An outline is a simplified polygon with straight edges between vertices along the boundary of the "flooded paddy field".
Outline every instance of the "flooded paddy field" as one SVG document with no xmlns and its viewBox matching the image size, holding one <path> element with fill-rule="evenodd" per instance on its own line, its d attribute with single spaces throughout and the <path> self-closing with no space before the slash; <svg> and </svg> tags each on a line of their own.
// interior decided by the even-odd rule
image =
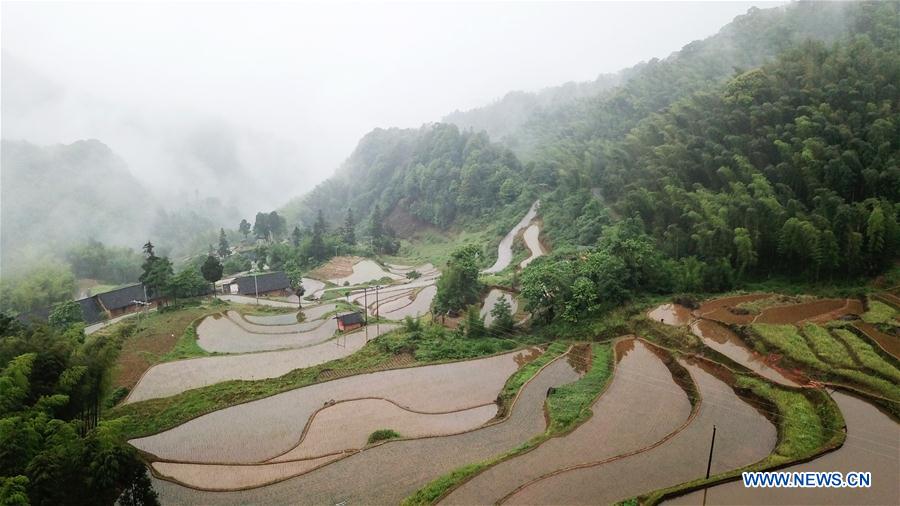
<svg viewBox="0 0 900 506">
<path fill-rule="evenodd" d="M 520 232 L 527 227 L 536 216 L 539 205 L 539 201 L 535 201 L 528 211 L 518 223 L 503 237 L 498 246 L 498 254 L 497 259 L 493 265 L 481 272 L 490 274 L 500 272 L 510 265 L 513 257 L 512 248 L 513 241 Z"/>
<path fill-rule="evenodd" d="M 303 431 L 313 414 L 332 401 L 366 398 L 380 398 L 387 399 L 406 409 L 426 413 L 440 413 L 459 410 L 492 403 L 510 375 L 518 369 L 517 356 L 525 352 L 514 352 L 483 359 L 362 374 L 316 384 L 207 414 L 159 434 L 130 441 L 133 445 L 162 459 L 208 463 L 258 463 L 277 457 L 294 448 L 300 442 Z M 356 419 L 371 432 L 384 427 L 368 427 L 364 419 Z"/>
<path fill-rule="evenodd" d="M 163 504 L 257 504 L 261 503 L 298 504 L 334 504 L 342 502 L 349 504 L 397 504 L 405 497 L 431 480 L 463 465 L 479 461 L 510 450 L 546 429 L 543 407 L 547 389 L 577 380 L 579 375 L 564 359 L 551 362 L 526 384 L 515 402 L 507 419 L 472 431 L 451 436 L 393 441 L 356 453 L 299 476 L 264 487 L 232 492 L 203 492 L 158 479 L 153 482 Z"/>
<path fill-rule="evenodd" d="M 277 317 L 293 316 L 295 322 L 291 323 L 274 324 L 272 323 L 258 323 L 250 320 L 245 316 L 236 311 L 227 311 L 225 316 L 246 332 L 254 334 L 288 334 L 305 332 L 316 328 L 327 321 L 324 319 L 312 318 L 302 322 L 297 322 L 296 318 L 297 314 L 279 315 L 269 317 L 263 316 L 264 317 L 256 316 L 257 321 L 261 320 L 265 322 L 272 321 L 284 321 L 284 318 Z M 314 314 L 321 316 L 329 311 L 333 311 L 337 307 L 333 304 L 322 306 L 326 310 L 320 311 L 315 308 L 312 308 Z M 268 318 L 278 318 L 274 320 L 265 320 Z"/>
<path fill-rule="evenodd" d="M 804 379 L 778 368 L 774 368 L 767 362 L 765 357 L 755 351 L 734 332 L 729 328 L 715 321 L 699 320 L 690 325 L 692 332 L 703 340 L 704 344 L 771 381 L 788 386 L 798 386 L 806 382 Z"/>
<path fill-rule="evenodd" d="M 771 488 L 767 489 L 745 488 L 740 480 L 712 487 L 707 490 L 706 504 L 729 505 L 768 505 L 772 504 L 821 505 L 880 505 L 897 504 L 900 495 L 900 425 L 868 403 L 850 395 L 837 392 L 831 394 L 843 414 L 847 428 L 847 438 L 843 446 L 812 461 L 782 469 L 787 472 L 831 472 L 872 471 L 872 488 L 825 488 L 821 489 L 805 488 L 801 489 Z M 703 491 L 697 491 L 665 502 L 674 505 L 701 505 L 703 501 Z"/>
<path fill-rule="evenodd" d="M 217 296 L 219 299 L 240 304 L 251 305 L 261 305 L 273 307 L 290 308 L 296 308 L 297 304 L 296 300 L 293 302 L 269 299 L 260 297 L 258 300 L 255 296 L 232 295 L 225 294 Z"/>
<path fill-rule="evenodd" d="M 701 395 L 698 412 L 686 427 L 657 446 L 623 458 L 583 464 L 532 482 L 502 500 L 502 504 L 608 504 L 644 493 L 703 477 L 705 473 L 713 425 L 717 427 L 716 445 L 712 463 L 712 474 L 720 473 L 759 461 L 768 456 L 775 447 L 777 436 L 776 427 L 754 407 L 735 394 L 734 390 L 717 376 L 719 370 L 710 368 L 702 363 L 681 362 L 688 369 Z"/>
<path fill-rule="evenodd" d="M 545 254 L 544 248 L 539 239 L 540 232 L 540 228 L 537 223 L 533 223 L 527 227 L 523 233 L 523 240 L 530 251 L 530 256 L 520 263 L 520 268 L 524 269 L 528 265 L 537 258 Z"/>
<path fill-rule="evenodd" d="M 355 263 L 352 267 L 352 273 L 346 276 L 331 278 L 327 280 L 335 285 L 342 286 L 345 284 L 352 285 L 388 278 L 396 280 L 405 278 L 405 276 L 387 271 L 380 265 L 373 260 L 365 259 Z"/>
<path fill-rule="evenodd" d="M 436 286 L 432 285 L 425 287 L 411 295 L 411 301 L 408 296 L 405 301 L 401 298 L 401 302 L 407 302 L 395 309 L 379 308 L 379 315 L 392 320 L 402 320 L 408 316 L 416 318 L 430 312 L 431 304 L 436 294 L 437 290 Z"/>
<path fill-rule="evenodd" d="M 248 330 L 231 318 L 221 315 L 214 315 L 204 319 L 197 327 L 197 342 L 200 347 L 210 352 L 231 353 L 243 353 L 303 347 L 310 346 L 321 343 L 331 338 L 337 329 L 337 322 L 332 319 L 308 322 L 297 324 L 296 328 L 302 328 L 306 330 L 290 333 L 256 333 Z M 258 328 L 267 326 L 255 326 Z"/>
<path fill-rule="evenodd" d="M 885 333 L 878 329 L 875 325 L 861 321 L 854 323 L 855 327 L 867 336 L 885 351 L 894 357 L 900 359 L 900 337 L 893 336 Z"/>
<path fill-rule="evenodd" d="M 674 380 L 671 372 L 650 347 L 641 340 L 621 341 L 617 347 L 617 365 L 609 387 L 592 406 L 593 416 L 568 435 L 550 439 L 531 451 L 500 463 L 475 476 L 442 500 L 440 504 L 493 504 L 519 487 L 546 474 L 574 465 L 602 460 L 635 451 L 653 444 L 675 431 L 686 422 L 691 412 L 691 404 L 686 393 Z"/>
<path fill-rule="evenodd" d="M 171 396 L 189 390 L 229 380 L 254 380 L 277 377 L 296 369 L 317 365 L 348 356 L 362 348 L 368 341 L 397 328 L 397 325 L 383 324 L 379 326 L 380 334 L 373 328 L 367 331 L 363 329 L 341 337 L 339 343 L 335 340 L 325 342 L 309 347 L 270 352 L 206 357 L 168 362 L 157 364 L 146 371 L 125 401 L 127 403 L 156 398 Z"/>
<path fill-rule="evenodd" d="M 659 306 L 648 312 L 648 318 L 654 321 L 658 321 L 668 325 L 679 326 L 689 324 L 693 319 L 692 311 L 688 308 L 679 304 L 667 303 Z"/>
</svg>

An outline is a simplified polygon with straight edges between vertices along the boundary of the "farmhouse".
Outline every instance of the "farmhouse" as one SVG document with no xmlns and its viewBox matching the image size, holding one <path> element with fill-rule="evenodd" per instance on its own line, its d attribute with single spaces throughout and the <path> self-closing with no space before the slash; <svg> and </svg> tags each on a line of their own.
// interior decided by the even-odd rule
<svg viewBox="0 0 900 506">
<path fill-rule="evenodd" d="M 336 316 L 338 331 L 347 332 L 360 328 L 364 325 L 364 319 L 361 313 L 357 312 L 349 313 Z"/>
<path fill-rule="evenodd" d="M 286 275 L 283 271 L 276 271 L 274 272 L 262 273 L 254 275 L 248 275 L 225 280 L 221 283 L 221 289 L 223 294 L 254 296 L 261 295 L 284 296 L 289 295 L 290 283 Z"/>
<path fill-rule="evenodd" d="M 81 308 L 83 317 L 86 323 L 91 324 L 126 314 L 135 312 L 143 308 L 145 300 L 147 307 L 156 307 L 161 298 L 150 296 L 150 292 L 145 290 L 143 284 L 135 284 L 75 301 Z"/>
</svg>

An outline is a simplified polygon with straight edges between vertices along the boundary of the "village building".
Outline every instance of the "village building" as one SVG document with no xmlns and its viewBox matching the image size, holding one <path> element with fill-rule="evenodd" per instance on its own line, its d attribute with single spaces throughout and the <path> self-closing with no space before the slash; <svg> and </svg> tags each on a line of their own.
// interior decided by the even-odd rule
<svg viewBox="0 0 900 506">
<path fill-rule="evenodd" d="M 259 295 L 274 296 L 285 296 L 290 295 L 290 282 L 286 274 L 282 271 L 276 271 L 274 272 L 262 273 L 254 275 L 248 275 L 236 277 L 224 280 L 217 286 L 223 294 L 253 296 Z"/>
<path fill-rule="evenodd" d="M 150 296 L 150 291 L 141 284 L 135 284 L 77 300 L 75 301 L 81 308 L 84 320 L 88 325 L 138 311 L 144 308 L 152 308 L 157 306 L 161 298 Z"/>
<path fill-rule="evenodd" d="M 336 316 L 338 330 L 342 332 L 348 332 L 362 327 L 365 322 L 362 313 L 357 312 L 353 312 Z"/>
</svg>

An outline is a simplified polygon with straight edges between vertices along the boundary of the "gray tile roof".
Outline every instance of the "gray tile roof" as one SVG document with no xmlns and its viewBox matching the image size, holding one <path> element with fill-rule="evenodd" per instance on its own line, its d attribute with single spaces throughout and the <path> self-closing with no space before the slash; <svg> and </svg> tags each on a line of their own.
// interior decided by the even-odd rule
<svg viewBox="0 0 900 506">
<path fill-rule="evenodd" d="M 257 280 L 254 280 L 254 276 L 250 275 L 236 278 L 234 282 L 238 284 L 238 293 L 241 295 L 252 295 L 256 293 L 256 287 L 257 283 L 259 293 L 265 293 L 273 291 L 282 290 L 290 288 L 290 282 L 286 275 L 283 271 L 274 271 L 276 272 L 262 273 L 255 276 Z"/>
</svg>

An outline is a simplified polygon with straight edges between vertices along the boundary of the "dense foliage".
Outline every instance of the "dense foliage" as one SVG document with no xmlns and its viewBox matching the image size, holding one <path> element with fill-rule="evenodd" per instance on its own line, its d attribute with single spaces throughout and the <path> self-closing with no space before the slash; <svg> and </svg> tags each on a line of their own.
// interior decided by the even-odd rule
<svg viewBox="0 0 900 506">
<path fill-rule="evenodd" d="M 8 318 L 0 321 L 0 504 L 110 504 L 126 489 L 124 504 L 156 504 L 156 498 L 145 470 L 134 449 L 126 444 L 121 433 L 121 420 L 99 421 L 101 409 L 109 388 L 109 374 L 119 352 L 119 341 L 107 337 L 85 337 L 82 324 L 49 326 L 43 325 L 21 326 Z"/>
</svg>

